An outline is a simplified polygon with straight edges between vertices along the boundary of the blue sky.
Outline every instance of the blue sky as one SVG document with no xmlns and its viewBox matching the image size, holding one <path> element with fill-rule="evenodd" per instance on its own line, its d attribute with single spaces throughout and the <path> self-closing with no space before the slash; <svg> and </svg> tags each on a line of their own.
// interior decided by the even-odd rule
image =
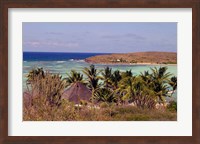
<svg viewBox="0 0 200 144">
<path fill-rule="evenodd" d="M 106 53 L 125 53 L 130 52 L 153 51 L 158 51 L 177 52 L 177 23 L 172 22 L 170 23 L 157 23 L 153 22 L 149 23 L 145 22 L 141 23 L 131 22 L 92 22 L 75 22 L 77 23 L 69 22 L 62 22 L 58 23 L 54 22 L 23 22 L 23 51 L 40 52 L 83 52 Z"/>
</svg>

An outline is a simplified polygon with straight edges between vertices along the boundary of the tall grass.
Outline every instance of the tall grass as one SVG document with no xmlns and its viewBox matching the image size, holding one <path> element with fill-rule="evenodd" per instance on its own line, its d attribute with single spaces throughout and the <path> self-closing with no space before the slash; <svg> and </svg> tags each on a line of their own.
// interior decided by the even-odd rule
<svg viewBox="0 0 200 144">
<path fill-rule="evenodd" d="M 177 120 L 177 116 L 176 112 L 172 112 L 166 109 L 165 110 L 157 109 L 153 110 L 147 109 L 143 109 L 132 106 L 115 106 L 117 105 L 109 106 L 105 106 L 93 108 L 94 107 L 84 106 L 78 107 L 73 105 L 75 104 L 65 101 L 63 101 L 61 105 L 58 107 L 52 107 L 48 105 L 43 105 L 41 102 L 37 103 L 37 107 L 33 107 L 24 108 L 24 112 L 23 119 L 25 121 L 173 121 Z"/>
<path fill-rule="evenodd" d="M 37 101 L 42 103 L 46 105 L 48 105 L 55 106 L 53 105 L 59 106 L 61 103 L 61 97 L 64 91 L 65 86 L 66 88 L 66 84 L 65 82 L 59 74 L 52 74 L 48 72 L 44 73 L 41 74 L 43 75 L 32 76 L 31 75 L 27 81 L 28 82 L 27 86 L 28 88 L 28 92 L 31 96 L 32 105 L 34 104 L 35 106 L 35 101 Z"/>
</svg>

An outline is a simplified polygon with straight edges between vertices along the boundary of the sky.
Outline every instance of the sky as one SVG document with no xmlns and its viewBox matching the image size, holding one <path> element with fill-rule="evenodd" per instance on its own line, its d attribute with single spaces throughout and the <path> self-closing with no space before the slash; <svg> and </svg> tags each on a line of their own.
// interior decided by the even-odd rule
<svg viewBox="0 0 200 144">
<path fill-rule="evenodd" d="M 173 22 L 161 22 L 163 23 L 153 22 L 150 23 L 146 22 L 141 23 L 135 22 L 73 22 L 23 22 L 23 52 L 69 52 L 102 53 L 122 53 L 135 52 L 156 51 L 177 52 L 177 23 Z"/>
</svg>

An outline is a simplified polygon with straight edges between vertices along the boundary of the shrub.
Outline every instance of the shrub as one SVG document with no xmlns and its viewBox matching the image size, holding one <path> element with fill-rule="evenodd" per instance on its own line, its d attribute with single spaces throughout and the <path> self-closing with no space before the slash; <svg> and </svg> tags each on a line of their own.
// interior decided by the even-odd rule
<svg viewBox="0 0 200 144">
<path fill-rule="evenodd" d="M 29 73 L 27 82 L 27 86 L 29 89 L 29 93 L 30 93 L 32 98 L 38 99 L 39 97 L 43 97 L 43 101 L 46 103 L 47 103 L 52 106 L 55 105 L 59 106 L 61 103 L 61 97 L 64 91 L 65 86 L 66 88 L 66 82 L 61 79 L 62 77 L 58 74 L 52 74 L 48 72 L 44 72 L 43 70 L 39 69 L 42 76 L 39 74 L 38 73 L 37 75 L 37 70 L 33 70 Z M 32 74 L 32 71 L 36 73 L 36 74 Z"/>
<path fill-rule="evenodd" d="M 173 112 L 177 112 L 177 102 L 173 101 L 170 101 L 168 106 L 167 107 L 168 110 Z"/>
<path fill-rule="evenodd" d="M 155 100 L 149 96 L 144 96 L 140 95 L 142 96 L 137 96 L 135 99 L 135 103 L 137 107 L 142 108 L 154 109 L 156 104 Z"/>
<path fill-rule="evenodd" d="M 62 104 L 58 107 L 56 106 L 52 106 L 46 103 L 45 102 L 44 97 L 39 97 L 37 98 L 38 99 L 34 98 L 33 103 L 33 105 L 28 107 L 23 107 L 23 120 L 26 121 L 58 121 L 62 120 L 63 121 L 67 120 L 69 121 L 77 119 L 78 116 L 76 112 L 75 113 L 75 109 L 72 104 L 64 100 L 62 100 Z"/>
</svg>

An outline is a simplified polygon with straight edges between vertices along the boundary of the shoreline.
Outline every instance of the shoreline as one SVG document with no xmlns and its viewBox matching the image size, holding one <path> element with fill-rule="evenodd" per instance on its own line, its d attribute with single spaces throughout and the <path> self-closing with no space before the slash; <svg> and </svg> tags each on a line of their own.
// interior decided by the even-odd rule
<svg viewBox="0 0 200 144">
<path fill-rule="evenodd" d="M 177 64 L 165 64 L 151 63 L 109 63 L 97 62 L 99 63 L 95 62 L 89 62 L 85 59 L 80 59 L 82 60 L 73 60 L 75 62 L 84 62 L 88 64 L 92 64 L 96 65 L 94 64 L 103 65 L 120 65 L 124 66 L 122 65 L 127 66 L 133 65 L 134 66 L 143 65 L 152 66 L 154 65 L 157 66 L 159 65 L 164 66 L 162 65 L 167 66 L 177 66 Z M 44 61 L 47 62 L 54 62 L 61 63 L 69 61 L 71 61 L 71 60 L 67 60 L 59 61 L 55 60 L 57 61 Z M 43 61 L 37 61 L 33 60 L 35 61 L 22 61 L 25 62 L 45 62 Z"/>
<path fill-rule="evenodd" d="M 157 66 L 161 65 L 170 66 L 177 66 L 177 64 L 164 64 L 150 63 L 101 63 L 91 62 L 87 62 L 85 59 L 84 61 L 89 64 L 94 64 L 107 65 L 125 65 L 123 66 L 130 65 L 137 66 L 142 65 L 146 65 L 151 66 L 156 65 Z"/>
</svg>

